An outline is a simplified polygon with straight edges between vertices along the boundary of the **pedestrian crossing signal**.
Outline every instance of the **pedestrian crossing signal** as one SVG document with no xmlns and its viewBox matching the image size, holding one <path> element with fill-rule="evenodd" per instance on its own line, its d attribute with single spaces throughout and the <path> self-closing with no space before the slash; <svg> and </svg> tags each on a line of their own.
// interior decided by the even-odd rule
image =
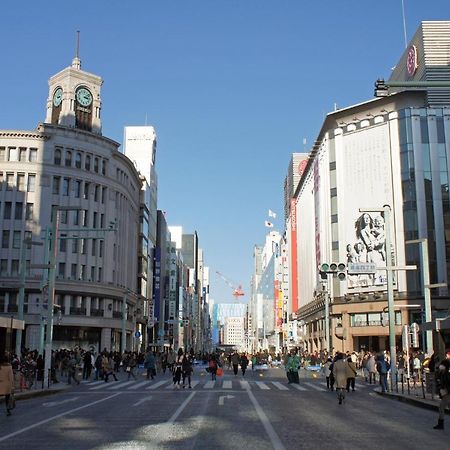
<svg viewBox="0 0 450 450">
<path fill-rule="evenodd" d="M 319 272 L 322 279 L 326 279 L 328 274 L 332 274 L 336 276 L 340 281 L 344 281 L 346 278 L 346 271 L 347 267 L 345 263 L 341 262 L 338 263 L 334 262 L 329 263 L 322 263 L 319 267 Z"/>
</svg>

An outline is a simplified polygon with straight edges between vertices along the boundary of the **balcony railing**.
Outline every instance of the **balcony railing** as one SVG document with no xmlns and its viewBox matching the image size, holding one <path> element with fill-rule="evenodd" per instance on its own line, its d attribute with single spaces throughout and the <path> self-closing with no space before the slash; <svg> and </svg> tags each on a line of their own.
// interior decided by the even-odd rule
<svg viewBox="0 0 450 450">
<path fill-rule="evenodd" d="M 70 315 L 86 315 L 86 308 L 75 308 L 71 307 L 70 310 Z"/>
<path fill-rule="evenodd" d="M 122 312 L 118 311 L 113 311 L 112 313 L 112 317 L 118 319 L 122 319 Z"/>
<path fill-rule="evenodd" d="M 104 315 L 104 310 L 100 309 L 91 309 L 90 311 L 90 315 L 92 316 L 99 317 L 103 317 Z"/>
</svg>

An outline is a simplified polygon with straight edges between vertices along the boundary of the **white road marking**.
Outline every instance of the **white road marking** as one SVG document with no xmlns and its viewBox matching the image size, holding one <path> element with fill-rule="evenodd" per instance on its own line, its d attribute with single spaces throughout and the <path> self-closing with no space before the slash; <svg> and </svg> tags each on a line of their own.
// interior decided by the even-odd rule
<svg viewBox="0 0 450 450">
<path fill-rule="evenodd" d="M 169 381 L 165 380 L 161 380 L 163 381 L 160 381 L 146 388 L 146 390 L 152 390 L 157 388 L 167 383 Z"/>
<path fill-rule="evenodd" d="M 98 385 L 104 383 L 104 380 L 101 380 L 97 381 L 89 382 L 88 385 L 91 386 Z"/>
<path fill-rule="evenodd" d="M 224 381 L 223 382 L 222 388 L 225 389 L 232 389 L 232 381 L 228 380 Z"/>
<path fill-rule="evenodd" d="M 133 386 L 128 387 L 127 390 L 131 390 L 139 388 L 146 385 L 150 384 L 149 380 L 146 380 L 133 385 Z"/>
<path fill-rule="evenodd" d="M 166 423 L 172 425 L 184 409 L 194 396 L 196 393 L 197 392 L 192 392 L 188 397 L 180 406 L 175 412 L 172 416 Z"/>
<path fill-rule="evenodd" d="M 260 389 L 265 390 L 270 390 L 270 387 L 268 386 L 263 382 L 255 381 L 257 382 L 255 382 Z"/>
<path fill-rule="evenodd" d="M 298 384 L 294 383 L 293 384 L 292 382 L 291 387 L 293 387 L 299 390 L 300 391 L 306 391 L 308 390 L 304 387 Z"/>
<path fill-rule="evenodd" d="M 126 381 L 128 382 L 124 382 L 111 385 L 113 386 L 108 387 L 108 390 L 117 390 L 134 383 L 136 381 Z"/>
<path fill-rule="evenodd" d="M 213 388 L 215 384 L 215 380 L 211 380 L 207 382 L 203 387 L 205 389 Z"/>
<path fill-rule="evenodd" d="M 23 428 L 19 430 L 4 436 L 0 438 L 0 442 L 7 440 L 13 437 L 51 421 L 86 408 L 105 401 L 115 397 L 122 394 L 118 393 L 109 396 L 82 406 L 72 409 L 60 414 L 58 414 L 47 419 L 38 422 Z"/>
<path fill-rule="evenodd" d="M 248 381 L 245 380 L 241 380 L 240 382 L 242 390 L 243 389 L 250 389 L 250 385 Z"/>
<path fill-rule="evenodd" d="M 233 395 L 221 395 L 223 396 L 219 396 L 218 405 L 223 406 L 224 404 L 225 397 L 227 399 L 235 398 L 234 397 Z"/>
<path fill-rule="evenodd" d="M 268 418 L 259 404 L 256 399 L 252 391 L 248 389 L 247 393 L 258 415 L 273 446 L 274 450 L 286 450 L 279 437 L 275 431 Z"/>
<path fill-rule="evenodd" d="M 105 383 L 103 380 L 102 384 L 96 385 L 98 386 L 90 387 L 89 390 L 94 390 L 105 389 L 112 385 Z M 115 382 L 115 381 L 111 383 L 119 384 L 122 382 Z"/>
<path fill-rule="evenodd" d="M 43 406 L 48 407 L 56 406 L 62 404 L 74 401 L 78 399 L 80 397 L 72 397 L 74 398 L 65 399 L 65 400 L 49 402 L 43 403 Z"/>
<path fill-rule="evenodd" d="M 137 406 L 143 403 L 152 399 L 152 396 L 147 396 L 149 397 L 145 397 L 140 400 L 131 406 Z"/>
<path fill-rule="evenodd" d="M 272 384 L 276 386 L 279 390 L 289 390 L 289 388 L 288 387 L 284 385 L 279 382 L 272 382 Z"/>
<path fill-rule="evenodd" d="M 304 384 L 316 390 L 320 391 L 324 391 L 325 390 L 321 387 L 316 385 L 317 384 L 306 382 L 304 382 Z"/>
<path fill-rule="evenodd" d="M 192 381 L 191 383 L 191 387 L 194 388 L 199 384 L 199 381 Z"/>
</svg>

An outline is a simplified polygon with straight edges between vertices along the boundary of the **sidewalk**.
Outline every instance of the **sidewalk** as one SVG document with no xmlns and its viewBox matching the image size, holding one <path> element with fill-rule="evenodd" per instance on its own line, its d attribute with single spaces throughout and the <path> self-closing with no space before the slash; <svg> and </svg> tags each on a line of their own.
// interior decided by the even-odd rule
<svg viewBox="0 0 450 450">
<path fill-rule="evenodd" d="M 411 404 L 412 405 L 436 411 L 438 411 L 440 402 L 439 396 L 434 395 L 433 399 L 430 393 L 425 393 L 425 398 L 423 398 L 423 394 L 422 390 L 420 386 L 416 389 L 411 389 L 409 395 L 405 387 L 403 394 L 401 391 L 401 386 L 399 386 L 399 392 L 393 391 L 389 391 L 385 393 L 381 393 L 381 387 L 374 388 L 374 392 L 381 396 L 391 399 Z M 450 414 L 449 408 L 445 410 L 446 414 Z"/>
<path fill-rule="evenodd" d="M 50 388 L 42 388 L 41 382 L 30 389 L 26 389 L 20 390 L 16 389 L 14 394 L 16 401 L 28 399 L 36 397 L 52 395 L 62 392 L 72 387 L 73 386 L 69 385 L 64 381 L 60 381 L 59 383 L 50 385 Z M 0 400 L 0 404 L 5 402 L 5 397 L 1 395 Z"/>
</svg>

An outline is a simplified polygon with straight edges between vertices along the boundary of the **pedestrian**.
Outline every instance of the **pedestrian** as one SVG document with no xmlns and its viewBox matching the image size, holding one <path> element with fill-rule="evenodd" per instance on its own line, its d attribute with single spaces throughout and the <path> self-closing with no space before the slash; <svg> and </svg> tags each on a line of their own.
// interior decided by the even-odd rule
<svg viewBox="0 0 450 450">
<path fill-rule="evenodd" d="M 182 384 L 184 389 L 185 387 L 185 383 L 186 377 L 188 380 L 188 386 L 190 390 L 191 388 L 191 376 L 193 371 L 191 358 L 189 354 L 186 352 L 183 357 L 182 362 L 182 377 L 183 379 Z"/>
<path fill-rule="evenodd" d="M 182 364 L 183 356 L 184 354 L 183 349 L 179 348 L 178 352 L 174 367 L 173 383 L 174 387 L 175 385 L 178 389 L 180 386 L 182 371 Z"/>
<path fill-rule="evenodd" d="M 356 391 L 355 390 L 355 380 L 357 371 L 355 362 L 353 360 L 351 356 L 350 355 L 347 359 L 348 365 L 350 370 L 349 371 L 350 376 L 347 379 L 347 383 L 346 388 L 347 392 L 350 392 L 350 387 L 352 388 L 352 392 Z"/>
<path fill-rule="evenodd" d="M 114 369 L 114 363 L 112 357 L 113 356 L 109 356 L 105 353 L 102 359 L 102 368 L 104 377 L 104 381 L 107 382 L 110 375 L 112 375 L 115 381 L 118 381 L 113 369 Z"/>
<path fill-rule="evenodd" d="M 345 400 L 345 392 L 347 384 L 347 379 L 351 375 L 349 366 L 344 353 L 338 353 L 334 362 L 333 367 L 333 373 L 336 383 L 336 388 L 339 404 L 342 404 Z"/>
<path fill-rule="evenodd" d="M 231 359 L 231 361 L 233 368 L 234 375 L 237 376 L 239 364 L 240 357 L 237 351 L 236 351 L 232 354 Z"/>
<path fill-rule="evenodd" d="M 88 380 L 90 378 L 92 370 L 92 360 L 91 353 L 92 352 L 88 351 L 84 354 L 83 361 L 84 365 L 83 366 L 83 378 L 84 380 Z"/>
<path fill-rule="evenodd" d="M 218 368 L 217 363 L 215 355 L 211 355 L 211 357 L 208 364 L 209 373 L 211 373 L 211 378 L 212 380 L 216 380 L 217 366 Z"/>
<path fill-rule="evenodd" d="M 242 376 L 245 376 L 245 373 L 249 362 L 246 354 L 244 353 L 243 353 L 240 359 L 241 370 L 242 372 Z"/>
<path fill-rule="evenodd" d="M 68 381 L 67 379 L 68 384 L 72 384 L 71 383 L 72 378 L 79 386 L 80 382 L 77 377 L 76 374 L 78 366 L 77 365 L 77 361 L 74 353 L 71 353 L 70 356 L 68 363 Z"/>
<path fill-rule="evenodd" d="M 369 356 L 367 360 L 366 366 L 369 376 L 369 384 L 375 383 L 376 381 L 376 363 L 375 358 L 373 354 L 369 354 Z"/>
<path fill-rule="evenodd" d="M 435 429 L 444 429 L 444 424 L 445 408 L 450 405 L 450 360 L 445 358 L 440 364 L 438 368 L 437 377 L 437 385 L 439 394 L 441 401 L 439 407 L 439 413 L 438 424 L 433 427 Z"/>
<path fill-rule="evenodd" d="M 0 358 L 0 394 L 5 396 L 6 415 L 10 416 L 13 405 L 11 401 L 12 397 L 10 397 L 14 395 L 14 377 L 12 367 L 9 363 L 7 358 L 5 354 L 2 354 Z"/>
<path fill-rule="evenodd" d="M 300 360 L 295 349 L 292 349 L 287 361 L 286 367 L 286 372 L 289 384 L 292 383 L 299 384 L 299 376 L 298 372 L 300 365 Z"/>
<path fill-rule="evenodd" d="M 330 358 L 329 356 L 323 367 L 323 372 L 326 378 L 327 389 L 330 389 L 330 378 L 332 362 L 331 356 Z"/>
<path fill-rule="evenodd" d="M 382 393 L 386 393 L 388 389 L 387 380 L 387 378 L 390 367 L 389 363 L 386 361 L 383 353 L 381 353 L 378 357 L 377 363 L 376 364 L 376 368 L 379 374 Z"/>
<path fill-rule="evenodd" d="M 95 375 L 94 380 L 97 381 L 100 377 L 101 379 L 103 378 L 102 367 L 102 355 L 100 354 L 99 353 L 97 357 L 95 360 L 95 365 L 94 363 L 95 369 Z"/>
<path fill-rule="evenodd" d="M 169 351 L 167 355 L 167 366 L 170 371 L 172 374 L 173 376 L 174 372 L 173 370 L 176 357 L 175 359 L 175 354 L 173 350 L 174 349 L 169 349 Z"/>
<path fill-rule="evenodd" d="M 132 375 L 135 380 L 136 380 L 136 376 L 134 372 L 134 368 L 135 369 L 137 364 L 136 361 L 134 354 L 130 354 L 128 361 L 128 365 L 127 366 L 126 371 L 128 374 L 128 381 Z"/>
<path fill-rule="evenodd" d="M 155 358 L 154 351 L 153 353 L 150 349 L 145 356 L 144 365 L 145 370 L 146 368 L 147 374 L 147 379 L 151 378 L 153 380 L 156 373 Z"/>
</svg>

